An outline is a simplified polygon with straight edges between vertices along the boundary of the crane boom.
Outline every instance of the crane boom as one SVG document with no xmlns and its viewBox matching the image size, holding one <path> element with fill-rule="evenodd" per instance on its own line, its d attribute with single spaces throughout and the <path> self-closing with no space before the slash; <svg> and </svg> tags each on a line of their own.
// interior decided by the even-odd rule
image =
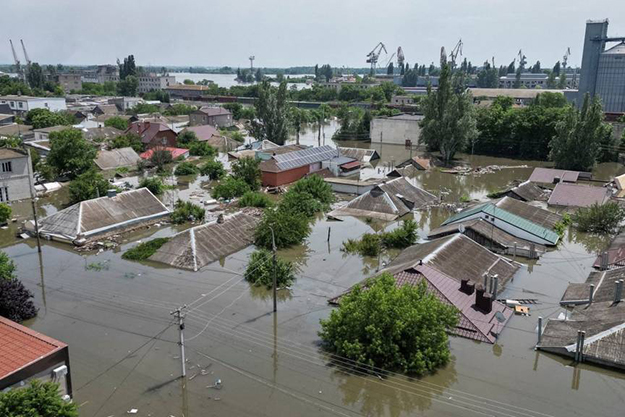
<svg viewBox="0 0 625 417">
<path fill-rule="evenodd" d="M 14 60 L 15 66 L 19 68 L 20 64 L 20 62 L 16 52 L 13 44 L 11 39 L 10 42 L 10 43 Z"/>
<path fill-rule="evenodd" d="M 23 49 L 24 56 L 26 61 L 26 64 L 29 65 L 31 64 L 31 62 L 28 56 L 24 43 L 22 39 L 20 39 L 21 44 Z"/>
<path fill-rule="evenodd" d="M 452 69 L 455 67 L 456 60 L 458 56 L 462 56 L 462 53 L 463 43 L 461 38 L 456 45 L 452 50 L 449 55 Z"/>
</svg>

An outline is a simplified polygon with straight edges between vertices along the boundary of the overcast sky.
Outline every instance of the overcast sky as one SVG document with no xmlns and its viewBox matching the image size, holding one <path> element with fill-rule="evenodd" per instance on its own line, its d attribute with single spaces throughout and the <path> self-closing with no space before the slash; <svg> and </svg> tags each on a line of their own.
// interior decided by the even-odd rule
<svg viewBox="0 0 625 417">
<path fill-rule="evenodd" d="M 32 61 L 43 63 L 84 64 L 114 63 L 116 59 L 133 53 L 138 65 L 248 66 L 248 55 L 256 55 L 255 66 L 280 67 L 329 63 L 334 66 L 366 66 L 366 54 L 381 40 L 391 55 L 401 45 L 410 64 L 438 61 L 440 47 L 445 46 L 448 51 L 462 38 L 466 57 L 476 66 L 494 56 L 497 65 L 509 63 L 521 48 L 531 65 L 537 60 L 549 67 L 562 57 L 567 47 L 571 48 L 570 65 L 579 64 L 586 19 L 610 18 L 609 36 L 625 36 L 625 0 L 399 0 L 389 1 L 351 0 L 313 1 L 291 0 L 109 0 L 100 2 L 80 0 L 0 0 L 0 38 L 0 63 L 13 63 L 8 38 L 16 42 L 23 38 Z"/>
</svg>

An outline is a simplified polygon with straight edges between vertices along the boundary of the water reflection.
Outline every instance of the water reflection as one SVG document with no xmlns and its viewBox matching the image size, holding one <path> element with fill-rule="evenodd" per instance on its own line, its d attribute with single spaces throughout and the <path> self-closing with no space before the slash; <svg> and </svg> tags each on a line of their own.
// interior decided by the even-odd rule
<svg viewBox="0 0 625 417">
<path fill-rule="evenodd" d="M 273 300 L 273 293 L 272 289 L 268 289 L 264 286 L 250 285 L 250 295 L 255 299 L 263 301 Z M 280 302 L 290 301 L 293 297 L 291 290 L 287 289 L 278 289 L 277 294 L 277 300 Z"/>
</svg>

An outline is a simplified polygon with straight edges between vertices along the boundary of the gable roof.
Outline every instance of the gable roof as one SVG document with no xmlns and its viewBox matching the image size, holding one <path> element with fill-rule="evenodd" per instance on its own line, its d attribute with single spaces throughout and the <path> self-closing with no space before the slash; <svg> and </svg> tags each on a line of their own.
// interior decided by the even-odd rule
<svg viewBox="0 0 625 417">
<path fill-rule="evenodd" d="M 176 135 L 174 131 L 166 125 L 161 123 L 149 122 L 138 122 L 131 123 L 131 125 L 126 131 L 126 133 L 130 132 L 135 133 L 141 136 L 142 143 L 151 143 L 158 134 L 162 132 L 166 132 L 170 131 Z"/>
<path fill-rule="evenodd" d="M 504 197 L 495 203 L 498 208 L 503 209 L 509 212 L 548 229 L 553 229 L 556 223 L 560 222 L 563 217 L 559 214 L 510 197 Z"/>
<path fill-rule="evenodd" d="M 65 343 L 58 341 L 5 318 L 0 316 L 0 380 L 22 369 L 31 364 L 39 361 L 67 347 Z"/>
<path fill-rule="evenodd" d="M 202 113 L 210 117 L 214 116 L 225 115 L 231 115 L 230 111 L 222 107 L 212 107 L 204 106 L 206 107 L 202 107 L 194 112 L 195 113 Z"/>
<path fill-rule="evenodd" d="M 162 146 L 151 148 L 146 151 L 142 152 L 139 157 L 146 160 L 151 158 L 155 150 L 165 150 L 170 152 L 174 160 L 181 156 L 188 155 L 189 153 L 189 149 L 183 148 L 168 147 Z"/>
<path fill-rule="evenodd" d="M 223 224 L 216 221 L 191 228 L 176 235 L 148 259 L 180 268 L 196 271 L 209 264 L 223 257 L 238 251 L 252 244 L 255 230 L 261 217 L 255 213 L 250 212 L 240 212 L 225 218 Z"/>
<path fill-rule="evenodd" d="M 182 132 L 189 131 L 195 133 L 199 141 L 207 141 L 214 136 L 218 136 L 219 134 L 218 130 L 214 126 L 210 125 L 200 125 L 187 127 Z"/>
<path fill-rule="evenodd" d="M 113 127 L 104 127 L 86 128 L 82 128 L 81 130 L 84 138 L 89 141 L 101 141 L 114 138 L 123 134 L 125 132 Z"/>
<path fill-rule="evenodd" d="M 562 182 L 569 182 L 573 183 L 577 182 L 581 172 L 547 168 L 540 167 L 536 167 L 533 171 L 529 179 L 530 182 L 535 182 L 549 184 L 553 184 L 555 179 L 558 178 Z"/>
<path fill-rule="evenodd" d="M 408 166 L 412 166 L 417 169 L 420 170 L 427 170 L 431 167 L 430 160 L 426 158 L 422 158 L 418 156 L 416 156 L 403 162 L 397 165 L 396 168 L 403 168 Z"/>
<path fill-rule="evenodd" d="M 535 201 L 546 201 L 547 199 L 545 191 L 540 187 L 536 184 L 531 182 L 528 180 L 518 185 L 496 193 L 492 193 L 497 197 L 500 197 L 513 195 L 522 201 L 528 202 Z"/>
<path fill-rule="evenodd" d="M 102 170 L 108 170 L 123 167 L 128 167 L 135 166 L 137 162 L 141 159 L 137 153 L 130 147 L 114 149 L 109 151 L 105 150 L 103 151 L 99 151 L 95 160 L 95 164 Z"/>
<path fill-rule="evenodd" d="M 99 113 L 103 115 L 117 115 L 119 112 L 117 106 L 114 104 L 99 104 L 101 105 L 96 105 L 94 109 L 93 108 L 93 113 Z"/>
<path fill-rule="evenodd" d="M 619 267 L 611 270 L 601 271 L 591 271 L 584 283 L 570 283 L 562 297 L 560 303 L 564 305 L 587 304 L 589 299 L 590 285 L 594 285 L 593 298 L 593 302 L 603 302 L 614 301 L 616 290 L 615 280 L 625 279 L 625 267 Z"/>
<path fill-rule="evenodd" d="M 313 147 L 286 153 L 282 154 L 273 155 L 270 160 L 264 161 L 260 164 L 261 171 L 270 172 L 280 172 L 297 168 L 304 166 L 329 160 L 337 156 L 338 152 L 337 150 L 328 145 L 317 147 Z"/>
<path fill-rule="evenodd" d="M 375 149 L 358 148 L 344 147 L 337 147 L 340 155 L 355 159 L 361 162 L 368 162 L 381 158 Z"/>
<path fill-rule="evenodd" d="M 607 202 L 610 198 L 611 192 L 608 188 L 591 186 L 589 185 L 582 185 L 562 183 L 558 183 L 552 192 L 548 202 L 549 205 L 569 207 L 587 207 L 591 206 L 595 203 L 601 205 Z"/>
</svg>

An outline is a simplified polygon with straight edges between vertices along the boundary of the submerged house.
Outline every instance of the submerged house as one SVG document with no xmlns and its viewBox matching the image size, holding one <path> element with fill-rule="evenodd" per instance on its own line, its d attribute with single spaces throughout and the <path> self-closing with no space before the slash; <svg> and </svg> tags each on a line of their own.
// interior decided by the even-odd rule
<svg viewBox="0 0 625 417">
<path fill-rule="evenodd" d="M 107 196 L 81 202 L 59 211 L 39 221 L 39 232 L 42 237 L 53 240 L 80 245 L 88 241 L 112 232 L 120 233 L 130 228 L 149 223 L 169 216 L 170 212 L 166 206 L 146 188 L 141 188 L 118 194 L 112 192 Z M 30 232 L 34 232 L 34 225 L 32 221 L 25 226 Z"/>
<path fill-rule="evenodd" d="M 513 198 L 524 202 L 539 201 L 547 201 L 548 197 L 544 189 L 528 180 L 516 186 L 493 194 L 492 197 L 496 198 L 507 197 Z"/>
<path fill-rule="evenodd" d="M 322 170 L 322 163 L 333 159 L 339 155 L 337 150 L 328 145 L 323 146 L 308 148 L 280 154 L 274 153 L 269 159 L 261 162 L 260 165 L 263 186 L 278 186 L 288 184 L 296 181 L 311 173 Z"/>
<path fill-rule="evenodd" d="M 109 151 L 105 150 L 99 151 L 95 160 L 95 164 L 103 171 L 121 168 L 135 168 L 137 164 L 141 159 L 132 147 L 126 147 L 124 148 L 113 149 Z"/>
<path fill-rule="evenodd" d="M 339 154 L 342 156 L 351 158 L 360 162 L 365 163 L 380 159 L 380 155 L 378 153 L 375 149 L 353 148 L 349 147 L 338 147 Z"/>
<path fill-rule="evenodd" d="M 589 172 L 582 172 L 548 168 L 536 167 L 533 171 L 529 179 L 530 182 L 546 185 L 553 185 L 561 182 L 568 183 L 576 183 L 580 180 L 590 180 L 593 175 Z"/>
<path fill-rule="evenodd" d="M 595 204 L 602 205 L 609 201 L 612 193 L 610 189 L 603 187 L 598 187 L 587 185 L 583 185 L 562 183 L 558 183 L 552 192 L 548 201 L 548 205 L 560 207 L 589 207 Z"/>
<path fill-rule="evenodd" d="M 467 209 L 447 219 L 442 226 L 467 222 L 473 220 L 481 219 L 515 238 L 538 245 L 549 246 L 557 245 L 560 237 L 554 230 L 555 225 L 563 219 L 561 215 L 531 205 L 509 197 L 505 197 L 495 203 L 485 203 Z"/>
<path fill-rule="evenodd" d="M 188 229 L 176 235 L 155 252 L 149 259 L 178 268 L 196 271 L 209 264 L 222 258 L 245 248 L 253 243 L 255 230 L 261 219 L 259 214 L 251 210 L 242 212 L 208 223 Z"/>
<path fill-rule="evenodd" d="M 625 232 L 620 232 L 612 241 L 608 249 L 598 256 L 594 262 L 593 267 L 602 269 L 603 270 L 621 267 L 625 267 Z"/>
<path fill-rule="evenodd" d="M 496 293 L 514 276 L 519 266 L 494 254 L 463 235 L 455 235 L 408 247 L 382 272 L 389 272 L 395 277 L 397 286 L 412 285 L 424 282 L 429 290 L 442 302 L 455 306 L 459 313 L 459 324 L 450 332 L 455 335 L 487 343 L 495 343 L 497 338 L 514 312 L 496 299 Z M 340 305 L 340 296 L 329 301 Z"/>
<path fill-rule="evenodd" d="M 397 165 L 396 168 L 404 168 L 409 166 L 413 167 L 417 170 L 423 171 L 431 168 L 430 160 L 426 158 L 422 158 L 417 156 L 415 156 Z"/>
<path fill-rule="evenodd" d="M 407 214 L 413 210 L 422 208 L 426 206 L 437 202 L 438 198 L 434 195 L 413 185 L 403 177 L 400 177 L 375 186 L 369 191 L 359 196 L 352 200 L 346 205 L 338 208 L 328 214 L 332 216 L 344 216 L 367 217 L 379 219 L 386 221 L 392 221 Z"/>
</svg>

